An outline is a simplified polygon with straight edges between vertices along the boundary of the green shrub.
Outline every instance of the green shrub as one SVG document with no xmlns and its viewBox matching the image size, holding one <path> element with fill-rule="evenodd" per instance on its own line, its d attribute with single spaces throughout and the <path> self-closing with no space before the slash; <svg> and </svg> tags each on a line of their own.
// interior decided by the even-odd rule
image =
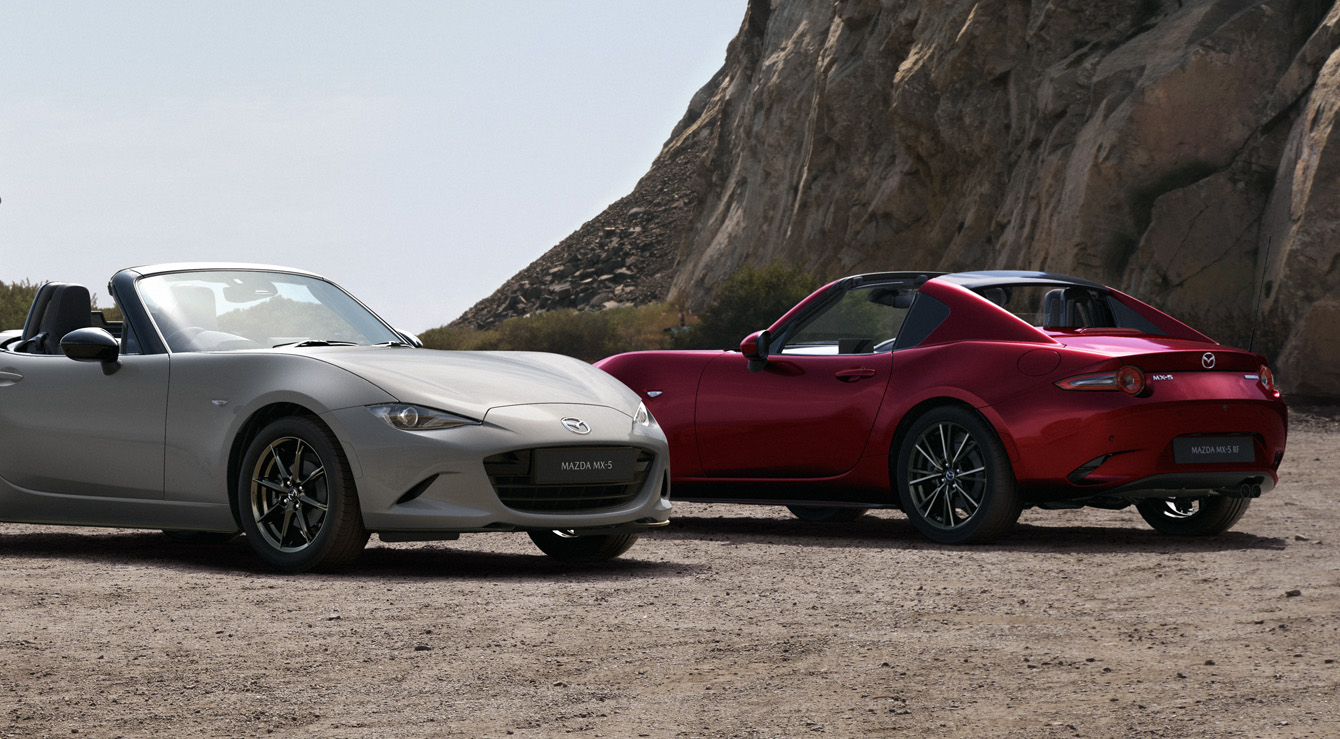
<svg viewBox="0 0 1340 739">
<path fill-rule="evenodd" d="M 427 348 L 442 350 L 486 350 L 497 349 L 498 338 L 495 331 L 446 326 L 430 329 L 419 334 L 419 338 Z"/>
<path fill-rule="evenodd" d="M 496 328 L 501 345 L 509 349 L 560 353 L 590 361 L 603 357 L 610 330 L 608 317 L 601 313 L 584 313 L 571 309 L 542 312 L 531 316 L 509 319 L 499 324 Z"/>
<path fill-rule="evenodd" d="M 22 329 L 35 296 L 41 284 L 25 280 L 21 282 L 7 283 L 0 280 L 0 330 Z M 114 307 L 99 308 L 95 302 L 91 309 L 103 311 L 106 319 L 110 321 L 122 321 L 120 310 Z"/>
<path fill-rule="evenodd" d="M 802 299 L 818 288 L 821 284 L 816 276 L 796 267 L 775 262 L 761 267 L 743 267 L 720 284 L 696 326 L 675 334 L 673 343 L 676 348 L 723 349 L 737 349 L 741 340 L 750 333 L 766 328 Z"/>
<path fill-rule="evenodd" d="M 626 351 L 667 348 L 669 344 L 668 328 L 677 322 L 678 311 L 667 303 L 634 307 L 615 308 L 597 312 L 580 312 L 569 308 L 507 319 L 488 330 L 443 326 L 423 332 L 419 337 L 427 348 L 450 350 L 500 350 L 553 352 L 591 361 Z"/>
<path fill-rule="evenodd" d="M 821 284 L 816 277 L 798 268 L 776 263 L 760 267 L 744 267 L 722 282 L 711 302 L 695 324 L 690 316 L 688 328 L 681 328 L 681 309 L 670 302 L 589 312 L 566 309 L 507 319 L 488 330 L 444 326 L 428 330 L 419 335 L 427 348 L 450 350 L 505 350 L 553 352 L 591 361 L 622 352 L 672 348 L 735 349 L 746 334 L 767 327 Z"/>
<path fill-rule="evenodd" d="M 35 295 L 40 285 L 26 281 L 7 284 L 0 280 L 0 330 L 18 329 L 22 328 Z"/>
</svg>

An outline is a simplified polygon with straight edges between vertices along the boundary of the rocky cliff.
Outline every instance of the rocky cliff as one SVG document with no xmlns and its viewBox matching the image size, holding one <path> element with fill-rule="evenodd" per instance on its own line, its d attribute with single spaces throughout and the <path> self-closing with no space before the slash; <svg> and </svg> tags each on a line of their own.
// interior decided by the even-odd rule
<svg viewBox="0 0 1340 739">
<path fill-rule="evenodd" d="M 827 277 L 884 269 L 1038 269 L 1075 274 L 1116 286 L 1169 311 L 1227 344 L 1253 345 L 1273 358 L 1286 392 L 1340 397 L 1340 80 L 1340 5 L 1330 0 L 834 0 L 752 0 L 723 67 L 692 101 L 649 173 L 635 189 L 457 321 L 485 326 L 506 316 L 557 307 L 589 308 L 674 298 L 697 308 L 708 300 L 716 283 L 741 265 L 783 260 Z"/>
</svg>

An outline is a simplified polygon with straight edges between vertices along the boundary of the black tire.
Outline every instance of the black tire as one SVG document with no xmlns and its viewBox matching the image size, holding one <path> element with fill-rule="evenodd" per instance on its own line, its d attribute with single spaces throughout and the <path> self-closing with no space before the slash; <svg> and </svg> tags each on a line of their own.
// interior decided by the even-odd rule
<svg viewBox="0 0 1340 739">
<path fill-rule="evenodd" d="M 1149 499 L 1137 503 L 1137 510 L 1151 527 L 1163 534 L 1178 536 L 1213 536 L 1226 531 L 1238 522 L 1249 507 L 1250 499 L 1213 496 L 1200 498 Z"/>
<path fill-rule="evenodd" d="M 802 520 L 812 522 L 849 522 L 857 520 L 865 514 L 869 509 L 861 508 L 814 507 L 787 505 L 787 509 L 796 517 Z"/>
<path fill-rule="evenodd" d="M 239 532 L 225 532 L 182 530 L 163 530 L 163 534 L 173 541 L 185 544 L 196 545 L 214 545 L 227 543 L 237 537 Z"/>
<path fill-rule="evenodd" d="M 535 545 L 548 556 L 565 561 L 583 561 L 590 562 L 603 561 L 615 558 L 629 550 L 638 539 L 638 533 L 577 536 L 569 532 L 557 530 L 532 530 L 527 533 Z"/>
<path fill-rule="evenodd" d="M 1006 453 L 994 430 L 974 412 L 955 406 L 943 406 L 929 411 L 912 424 L 896 457 L 895 480 L 902 509 L 917 529 L 930 540 L 946 544 L 962 544 L 986 542 L 1004 535 L 1015 525 L 1022 509 L 1016 482 Z"/>
<path fill-rule="evenodd" d="M 337 440 L 326 427 L 303 417 L 281 418 L 267 425 L 251 442 L 240 466 L 235 502 L 244 533 L 253 550 L 270 565 L 284 572 L 336 569 L 356 559 L 370 536 L 363 526 L 356 490 L 348 464 Z"/>
</svg>

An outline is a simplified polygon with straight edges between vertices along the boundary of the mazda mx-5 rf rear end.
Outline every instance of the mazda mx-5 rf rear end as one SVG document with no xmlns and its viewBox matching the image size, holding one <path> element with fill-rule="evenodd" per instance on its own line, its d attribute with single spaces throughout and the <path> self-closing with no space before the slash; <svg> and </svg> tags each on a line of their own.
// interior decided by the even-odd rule
<svg viewBox="0 0 1340 739">
<path fill-rule="evenodd" d="M 968 273 L 945 276 L 940 283 L 922 288 L 957 308 L 959 323 L 947 319 L 924 343 L 942 349 L 941 358 L 969 368 L 962 381 L 979 400 L 976 410 L 998 437 L 1021 505 L 1048 508 L 1102 507 L 1116 509 L 1134 505 L 1148 524 L 1167 534 L 1214 535 L 1237 523 L 1251 500 L 1274 488 L 1286 443 L 1287 413 L 1265 356 L 1220 344 L 1161 312 L 1118 291 L 1073 278 L 1025 273 Z M 973 474 L 977 465 L 962 465 L 941 454 L 939 468 L 916 451 L 902 457 L 904 498 L 914 506 L 930 536 L 954 541 L 970 528 L 959 529 L 975 510 L 974 496 L 957 494 L 965 488 L 945 475 Z M 954 333 L 999 321 L 1004 340 L 978 342 Z M 977 324 L 963 321 L 969 304 L 981 311 Z M 920 449 L 933 449 L 934 439 L 923 436 Z M 940 494 L 921 494 L 939 484 Z M 989 454 L 982 453 L 983 467 L 990 467 Z"/>
<path fill-rule="evenodd" d="M 1273 489 L 1286 444 L 1287 409 L 1274 388 L 1272 373 L 1261 356 L 1240 350 L 1172 340 L 1116 335 L 1099 331 L 1054 333 L 1062 345 L 1052 350 L 1069 368 L 1064 377 L 998 404 L 993 410 L 1011 421 L 1010 432 L 1018 455 L 1013 467 L 1028 500 L 1042 507 L 1106 506 L 1122 507 L 1134 501 L 1152 525 L 1182 533 L 1198 533 L 1189 527 L 1192 511 L 1204 503 L 1172 503 L 1168 500 L 1186 496 L 1249 500 Z M 1210 505 L 1245 510 L 1245 505 L 1221 502 Z M 1051 361 L 1048 357 L 1031 356 L 1029 362 Z M 1214 528 L 1227 527 L 1233 521 L 1220 521 Z"/>
</svg>

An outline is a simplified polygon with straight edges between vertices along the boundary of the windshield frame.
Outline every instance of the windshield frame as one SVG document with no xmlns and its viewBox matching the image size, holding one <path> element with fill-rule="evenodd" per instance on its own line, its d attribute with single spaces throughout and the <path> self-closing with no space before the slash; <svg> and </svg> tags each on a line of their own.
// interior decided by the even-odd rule
<svg viewBox="0 0 1340 739">
<path fill-rule="evenodd" d="M 128 320 L 136 325 L 138 335 L 144 337 L 147 328 L 153 340 L 141 341 L 143 353 L 188 353 L 272 348 L 276 345 L 294 344 L 308 339 L 319 345 L 331 337 L 282 335 L 285 340 L 268 343 L 234 336 L 250 345 L 240 344 L 184 348 L 179 340 L 176 347 L 169 346 L 168 340 L 177 327 L 159 322 L 162 316 L 154 315 L 153 302 L 148 295 L 161 295 L 172 283 L 189 283 L 193 276 L 201 282 L 219 285 L 215 291 L 218 298 L 224 288 L 223 275 L 253 276 L 262 281 L 316 287 L 308 293 L 316 299 L 314 304 L 321 305 L 362 336 L 352 344 L 361 346 L 404 342 L 403 335 L 350 293 L 326 278 L 306 271 L 260 265 L 232 264 L 182 264 L 123 270 L 113 277 L 109 289 Z M 145 290 L 146 282 L 161 279 L 166 284 L 152 293 Z M 277 290 L 275 295 L 258 299 L 253 306 L 281 295 Z"/>
</svg>

